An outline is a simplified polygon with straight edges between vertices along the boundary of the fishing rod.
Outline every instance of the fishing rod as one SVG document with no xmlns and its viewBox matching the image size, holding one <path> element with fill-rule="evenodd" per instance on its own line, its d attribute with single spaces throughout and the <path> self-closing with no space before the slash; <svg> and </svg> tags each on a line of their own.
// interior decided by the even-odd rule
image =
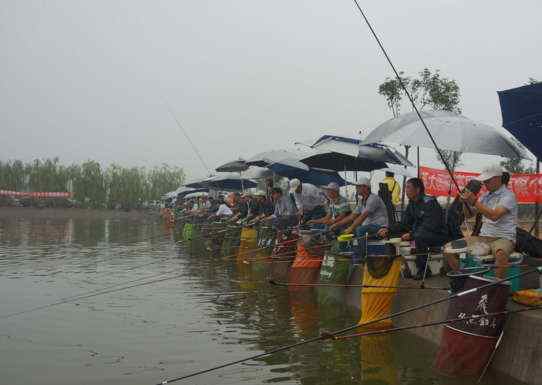
<svg viewBox="0 0 542 385">
<path fill-rule="evenodd" d="M 362 17 L 367 25 L 386 59 L 393 71 L 401 87 L 407 96 L 413 109 L 421 122 L 433 145 L 451 178 L 451 179 L 458 191 L 461 191 L 450 167 L 441 150 L 438 146 L 426 123 L 417 107 L 411 94 L 408 90 L 395 66 L 377 34 L 357 0 L 353 0 Z M 466 208 L 471 212 L 469 207 Z"/>
<path fill-rule="evenodd" d="M 175 121 L 177 125 L 182 132 L 192 148 L 194 152 L 199 159 L 208 174 L 211 174 L 210 168 L 208 166 L 201 155 L 201 154 L 191 139 L 186 130 L 181 124 L 178 119 L 169 105 L 169 104 L 165 103 L 166 107 Z"/>
<path fill-rule="evenodd" d="M 166 281 L 184 276 L 182 274 L 178 274 L 171 277 L 159 278 L 158 277 L 171 274 L 175 270 L 126 281 L 99 289 L 93 290 L 76 295 L 62 298 L 55 302 L 20 311 L 7 314 L 0 316 L 0 319 L 5 319 L 24 314 L 30 313 L 35 311 L 42 310 L 60 305 L 98 296 L 115 292 L 121 291 L 140 286 L 143 286 Z M 215 295 L 238 294 L 242 293 L 246 295 L 246 292 L 209 293 L 204 293 L 201 295 Z M 158 278 L 153 280 L 144 282 L 135 283 L 139 281 L 151 279 L 152 278 Z M 187 294 L 199 294 L 199 292 L 183 292 Z M 132 285 L 125 286 L 130 283 Z"/>
<path fill-rule="evenodd" d="M 163 380 L 159 385 L 163 385 L 187 379 L 241 363 L 257 359 L 277 353 L 289 350 L 308 344 L 325 340 L 330 339 L 334 336 L 340 335 L 358 328 L 378 323 L 386 320 L 393 319 L 406 314 L 433 306 L 465 295 L 469 295 L 477 292 L 480 290 L 500 284 L 510 279 L 516 278 L 534 273 L 542 274 L 542 266 L 538 268 L 523 272 L 505 279 L 496 280 L 472 289 L 461 291 L 431 302 L 411 307 L 398 312 L 369 321 L 355 324 L 333 332 L 326 332 L 315 337 L 300 341 L 295 343 L 270 350 L 238 360 L 232 361 L 185 375 L 167 380 Z"/>
<path fill-rule="evenodd" d="M 427 289 L 444 291 L 448 291 L 450 289 L 447 287 L 425 287 L 397 286 L 384 286 L 376 285 L 354 284 L 345 284 L 323 283 L 296 283 L 282 282 L 278 282 L 274 280 L 268 280 L 268 283 L 275 286 L 282 286 L 286 287 L 290 286 L 301 287 L 353 287 L 370 288 L 393 289 L 399 289 L 414 290 Z"/>
<path fill-rule="evenodd" d="M 341 336 L 331 335 L 329 339 L 336 340 L 343 340 L 352 338 L 386 334 L 395 333 L 401 331 L 411 330 L 421 328 L 442 325 L 464 321 L 474 320 L 487 317 L 494 317 L 496 316 L 513 314 L 542 309 L 542 306 L 536 306 L 519 309 L 506 311 L 495 312 L 484 314 L 461 317 L 424 323 L 392 328 L 381 330 L 376 330 L 352 334 Z"/>
</svg>

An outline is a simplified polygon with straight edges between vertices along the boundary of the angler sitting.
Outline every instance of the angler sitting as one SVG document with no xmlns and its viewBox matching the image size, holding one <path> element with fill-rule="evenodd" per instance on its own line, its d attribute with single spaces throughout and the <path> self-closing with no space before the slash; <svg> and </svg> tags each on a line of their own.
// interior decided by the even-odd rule
<svg viewBox="0 0 542 385">
<path fill-rule="evenodd" d="M 224 199 L 223 203 L 220 204 L 217 211 L 212 215 L 209 219 L 216 217 L 219 219 L 233 216 L 233 211 L 231 207 L 233 206 L 234 199 L 233 197 L 233 193 L 227 195 Z"/>
<path fill-rule="evenodd" d="M 284 196 L 282 189 L 278 188 L 273 188 L 271 194 L 274 204 L 274 213 L 265 218 L 265 220 L 273 221 L 276 227 L 282 229 L 288 227 L 294 226 L 298 223 L 298 219 L 297 212 L 295 208 L 291 196 Z"/>
<path fill-rule="evenodd" d="M 349 225 L 341 232 L 348 234 L 355 232 L 357 238 L 359 238 L 360 249 L 364 254 L 365 246 L 365 237 L 368 235 L 375 235 L 379 229 L 388 225 L 388 218 L 386 206 L 379 196 L 371 192 L 370 182 L 368 178 L 363 177 L 357 182 L 356 189 L 359 198 L 361 198 L 353 212 L 331 226 L 330 230 L 340 229 L 342 226 Z"/>
<path fill-rule="evenodd" d="M 350 214 L 351 210 L 347 200 L 342 196 L 340 195 L 338 183 L 331 182 L 326 186 L 322 187 L 328 200 L 326 207 L 326 216 L 319 219 L 312 219 L 307 222 L 307 224 L 318 225 L 327 225 L 331 226 L 340 221 Z"/>
<path fill-rule="evenodd" d="M 300 220 L 307 221 L 314 219 L 318 219 L 326 216 L 325 206 L 326 202 L 326 199 L 321 189 L 311 184 L 305 183 L 301 183 L 299 179 L 292 179 L 290 182 L 290 192 L 293 196 Z"/>
<path fill-rule="evenodd" d="M 252 225 L 257 223 L 267 217 L 273 214 L 274 210 L 274 206 L 272 200 L 267 198 L 265 191 L 259 190 L 254 193 L 253 206 L 251 212 L 252 217 L 249 223 Z"/>
<path fill-rule="evenodd" d="M 415 241 L 416 261 L 418 272 L 414 279 L 419 280 L 424 279 L 424 271 L 426 276 L 432 275 L 429 269 L 426 270 L 427 254 L 428 248 L 439 247 L 444 245 L 449 239 L 448 231 L 445 222 L 443 209 L 437 201 L 436 198 L 425 195 L 425 188 L 422 180 L 418 178 L 412 178 L 407 181 L 405 188 L 405 192 L 409 200 L 409 202 L 403 214 L 401 222 L 387 228 L 379 230 L 378 235 L 384 238 L 391 236 L 401 236 L 401 240 L 406 241 Z"/>
<path fill-rule="evenodd" d="M 480 236 L 466 237 L 467 245 L 472 245 L 478 242 L 486 244 L 490 247 L 492 254 L 495 258 L 496 265 L 495 276 L 501 279 L 505 277 L 510 254 L 514 251 L 516 239 L 518 210 L 516 196 L 503 183 L 503 169 L 499 166 L 490 166 L 484 170 L 478 178 L 489 191 L 478 199 L 474 193 L 467 189 L 461 194 L 461 198 L 472 207 L 471 211 L 464 214 L 470 218 L 477 213 L 482 214 L 482 225 L 480 231 Z M 456 253 L 448 256 L 449 265 L 453 268 L 458 269 L 458 257 Z"/>
</svg>

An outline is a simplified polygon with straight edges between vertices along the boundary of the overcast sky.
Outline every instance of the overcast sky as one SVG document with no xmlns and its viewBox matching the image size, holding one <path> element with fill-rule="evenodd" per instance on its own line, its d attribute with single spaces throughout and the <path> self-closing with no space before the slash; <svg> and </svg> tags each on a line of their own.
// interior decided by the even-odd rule
<svg viewBox="0 0 542 385">
<path fill-rule="evenodd" d="M 277 0 L 273 1 L 247 0 L 210 1 L 202 0 L 151 1 L 76 0 L 52 1 L 2 0 L 0 11 L 1 80 L 0 101 L 1 160 L 59 156 L 64 163 L 92 159 L 106 163 L 118 162 L 124 165 L 155 165 L 164 162 L 184 167 L 191 177 L 205 175 L 204 169 L 168 111 L 169 104 L 212 169 L 223 162 L 273 148 L 289 146 L 296 140 L 311 142 L 324 132 L 355 136 L 359 129 L 371 129 L 391 116 L 384 99 L 377 92 L 378 85 L 392 73 L 350 0 Z M 459 81 L 464 115 L 491 124 L 500 124 L 501 120 L 496 91 L 522 85 L 529 77 L 542 78 L 540 19 L 542 4 L 537 0 L 504 1 L 422 0 L 400 1 L 360 1 L 399 69 L 413 75 L 425 67 L 441 70 L 444 75 Z"/>
</svg>

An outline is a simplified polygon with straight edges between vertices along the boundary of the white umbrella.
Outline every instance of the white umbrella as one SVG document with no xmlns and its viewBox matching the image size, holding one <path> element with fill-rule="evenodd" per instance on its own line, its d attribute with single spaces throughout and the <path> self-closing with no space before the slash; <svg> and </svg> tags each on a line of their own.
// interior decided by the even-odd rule
<svg viewBox="0 0 542 385">
<path fill-rule="evenodd" d="M 293 151 L 281 149 L 279 150 L 273 150 L 260 153 L 250 158 L 245 163 L 252 166 L 266 167 L 274 163 L 279 162 L 286 160 L 299 160 L 309 155 L 308 151 Z M 313 149 L 309 152 L 313 154 Z"/>
<path fill-rule="evenodd" d="M 445 111 L 425 111 L 421 114 L 436 142 L 440 149 L 472 153 L 503 156 L 509 158 L 518 158 L 531 159 L 531 155 L 523 145 L 503 128 L 476 122 L 456 113 Z M 433 148 L 432 142 L 415 112 L 411 112 L 389 120 L 375 128 L 361 144 L 380 143 L 390 143 Z"/>
</svg>

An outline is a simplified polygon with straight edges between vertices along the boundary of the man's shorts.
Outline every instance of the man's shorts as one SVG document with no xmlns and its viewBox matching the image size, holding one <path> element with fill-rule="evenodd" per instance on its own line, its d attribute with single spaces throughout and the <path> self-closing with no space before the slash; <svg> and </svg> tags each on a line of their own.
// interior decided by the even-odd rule
<svg viewBox="0 0 542 385">
<path fill-rule="evenodd" d="M 502 250 L 507 258 L 514 252 L 515 246 L 513 242 L 507 239 L 501 238 L 482 236 L 474 236 L 469 238 L 465 238 L 469 246 L 477 242 L 481 242 L 486 244 L 490 246 L 492 255 L 496 255 L 497 250 Z"/>
</svg>

